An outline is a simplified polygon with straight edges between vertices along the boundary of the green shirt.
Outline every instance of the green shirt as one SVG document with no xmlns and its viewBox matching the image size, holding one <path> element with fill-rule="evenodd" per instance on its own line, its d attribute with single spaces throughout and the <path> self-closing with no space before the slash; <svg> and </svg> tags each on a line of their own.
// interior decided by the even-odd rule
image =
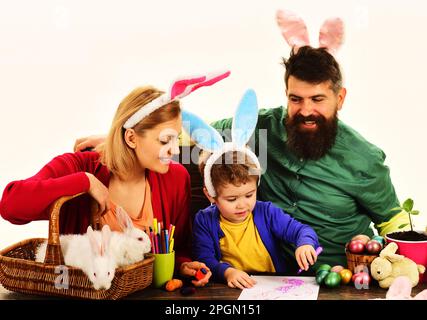
<svg viewBox="0 0 427 320">
<path fill-rule="evenodd" d="M 272 202 L 303 223 L 310 225 L 318 235 L 320 244 L 324 249 L 318 260 L 317 266 L 322 263 L 346 265 L 345 244 L 355 235 L 360 234 L 373 235 L 373 231 L 370 227 L 371 222 L 378 224 L 393 218 L 390 209 L 400 205 L 390 178 L 389 168 L 384 165 L 385 155 L 383 151 L 367 141 L 353 129 L 338 120 L 337 140 L 328 153 L 319 160 L 309 160 L 299 159 L 286 147 L 287 135 L 284 125 L 284 120 L 287 110 L 282 107 L 270 109 L 260 109 L 256 132 L 255 133 L 255 152 L 259 157 L 263 172 L 258 192 L 259 200 Z M 231 128 L 232 118 L 214 122 L 213 126 L 219 131 Z M 266 137 L 260 136 L 258 129 L 267 129 Z M 288 254 L 293 254 L 292 250 L 284 248 Z M 225 135 L 228 141 L 229 136 Z"/>
</svg>

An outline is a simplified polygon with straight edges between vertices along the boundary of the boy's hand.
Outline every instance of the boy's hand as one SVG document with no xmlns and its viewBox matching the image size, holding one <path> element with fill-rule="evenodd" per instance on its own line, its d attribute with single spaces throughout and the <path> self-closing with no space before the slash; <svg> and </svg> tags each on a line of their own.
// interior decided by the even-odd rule
<svg viewBox="0 0 427 320">
<path fill-rule="evenodd" d="M 254 287 L 252 286 L 256 284 L 256 281 L 249 276 L 246 272 L 231 267 L 227 268 L 224 274 L 227 284 L 230 288 L 237 288 L 241 289 L 248 288 Z"/>
<path fill-rule="evenodd" d="M 309 245 L 301 245 L 303 246 L 298 247 L 295 252 L 295 256 L 298 264 L 300 268 L 306 271 L 308 270 L 309 266 L 314 264 L 315 263 L 317 259 L 317 255 L 313 246 Z"/>
<path fill-rule="evenodd" d="M 210 278 L 212 274 L 210 270 L 204 263 L 196 261 L 191 261 L 193 262 L 183 262 L 181 265 L 180 270 L 180 274 L 184 276 L 190 277 L 194 277 L 195 276 L 198 269 L 203 268 L 207 271 L 207 272 L 203 278 L 199 280 L 192 280 L 193 285 L 197 287 L 201 287 L 206 285 L 209 281 L 209 277 Z"/>
</svg>

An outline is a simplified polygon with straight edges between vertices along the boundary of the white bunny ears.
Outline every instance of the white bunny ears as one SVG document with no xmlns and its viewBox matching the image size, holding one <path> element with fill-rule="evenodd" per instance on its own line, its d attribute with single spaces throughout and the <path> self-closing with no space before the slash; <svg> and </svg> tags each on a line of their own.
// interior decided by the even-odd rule
<svg viewBox="0 0 427 320">
<path fill-rule="evenodd" d="M 276 20 L 283 36 L 287 42 L 293 49 L 295 53 L 297 52 L 300 47 L 310 45 L 309 36 L 305 22 L 293 12 L 286 10 L 278 10 L 276 16 Z M 325 47 L 333 56 L 335 54 L 343 42 L 344 30 L 344 26 L 343 21 L 339 18 L 328 18 L 323 24 L 319 33 L 319 47 Z"/>
<path fill-rule="evenodd" d="M 198 147 L 212 153 L 206 162 L 204 170 L 204 180 L 205 186 L 210 196 L 215 197 L 216 193 L 212 181 L 210 172 L 214 163 L 225 153 L 232 151 L 238 151 L 246 154 L 251 159 L 258 169 L 256 174 L 261 175 L 261 167 L 257 157 L 246 145 L 253 133 L 255 129 L 258 117 L 258 108 L 256 95 L 253 90 L 247 90 L 240 102 L 233 119 L 232 128 L 232 142 L 225 143 L 218 131 L 205 122 L 198 116 L 188 111 L 184 110 L 182 112 L 183 128 L 188 132 L 190 136 L 196 143 Z"/>
<path fill-rule="evenodd" d="M 231 71 L 227 71 L 223 73 L 210 75 L 179 79 L 173 82 L 170 89 L 168 93 L 162 95 L 143 106 L 127 120 L 123 126 L 123 128 L 128 129 L 133 127 L 144 118 L 150 114 L 154 111 L 167 104 L 171 102 L 182 98 L 201 87 L 210 86 L 215 83 L 229 76 Z"/>
</svg>

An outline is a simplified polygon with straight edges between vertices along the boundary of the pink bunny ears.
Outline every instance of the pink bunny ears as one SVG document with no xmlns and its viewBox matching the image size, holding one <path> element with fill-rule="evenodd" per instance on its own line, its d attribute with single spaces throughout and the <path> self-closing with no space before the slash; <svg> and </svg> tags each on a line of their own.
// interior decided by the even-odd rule
<svg viewBox="0 0 427 320">
<path fill-rule="evenodd" d="M 150 114 L 154 111 L 165 105 L 169 103 L 180 99 L 186 96 L 192 92 L 202 87 L 210 86 L 223 79 L 230 75 L 230 70 L 223 73 L 189 78 L 185 78 L 174 81 L 169 92 L 164 94 L 153 100 L 149 103 L 143 106 L 127 120 L 123 126 L 123 128 L 127 129 L 133 127 L 144 118 Z"/>
<path fill-rule="evenodd" d="M 276 20 L 283 36 L 287 42 L 293 49 L 295 53 L 297 52 L 300 47 L 310 45 L 308 31 L 305 22 L 293 12 L 286 10 L 278 10 L 276 16 Z M 339 18 L 330 18 L 325 21 L 322 26 L 319 33 L 319 47 L 324 47 L 333 55 L 335 54 L 343 42 L 344 30 L 344 26 L 343 21 Z"/>
</svg>

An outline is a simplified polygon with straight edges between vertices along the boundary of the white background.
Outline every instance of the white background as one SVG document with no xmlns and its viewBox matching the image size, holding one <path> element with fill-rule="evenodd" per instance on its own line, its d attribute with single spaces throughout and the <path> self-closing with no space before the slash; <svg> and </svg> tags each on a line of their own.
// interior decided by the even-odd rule
<svg viewBox="0 0 427 320">
<path fill-rule="evenodd" d="M 152 84 L 165 90 L 176 76 L 228 69 L 232 75 L 214 87 L 201 89 L 183 102 L 185 106 L 211 120 L 231 116 L 243 92 L 250 87 L 256 89 L 260 107 L 275 107 L 285 103 L 281 57 L 289 55 L 289 48 L 280 34 L 275 21 L 275 11 L 280 8 L 292 10 L 304 18 L 308 26 L 312 44 L 317 47 L 318 31 L 325 18 L 340 16 L 346 24 L 346 41 L 336 57 L 342 66 L 348 94 L 340 117 L 369 140 L 382 148 L 387 154 L 386 164 L 390 167 L 393 181 L 400 200 L 411 197 L 423 215 L 414 220 L 418 229 L 424 228 L 427 223 L 426 169 L 426 103 L 427 47 L 424 33 L 427 29 L 427 8 L 422 0 L 330 1 L 301 0 L 261 1 L 238 0 L 122 1 L 45 1 L 6 1 L 0 0 L 0 190 L 10 181 L 30 177 L 56 155 L 71 151 L 76 137 L 107 132 L 118 103 L 136 86 Z M 0 219 L 0 248 L 30 237 L 47 237 L 47 222 L 34 222 L 20 227 Z"/>
</svg>

